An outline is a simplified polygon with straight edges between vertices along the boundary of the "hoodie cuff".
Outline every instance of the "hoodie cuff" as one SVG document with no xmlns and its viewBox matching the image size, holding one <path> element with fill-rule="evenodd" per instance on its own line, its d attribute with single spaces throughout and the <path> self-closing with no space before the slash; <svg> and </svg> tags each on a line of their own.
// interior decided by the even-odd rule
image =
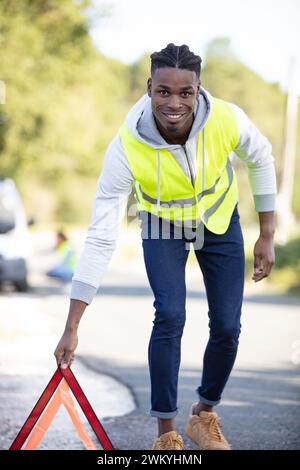
<svg viewBox="0 0 300 470">
<path fill-rule="evenodd" d="M 266 194 L 264 195 L 253 195 L 254 200 L 255 210 L 258 212 L 264 212 L 275 211 L 275 206 L 276 194 Z"/>
<path fill-rule="evenodd" d="M 80 281 L 74 280 L 73 279 L 71 288 L 70 299 L 79 300 L 80 300 L 88 304 L 88 305 L 92 302 L 93 298 L 97 292 L 98 289 L 91 285 Z"/>
</svg>

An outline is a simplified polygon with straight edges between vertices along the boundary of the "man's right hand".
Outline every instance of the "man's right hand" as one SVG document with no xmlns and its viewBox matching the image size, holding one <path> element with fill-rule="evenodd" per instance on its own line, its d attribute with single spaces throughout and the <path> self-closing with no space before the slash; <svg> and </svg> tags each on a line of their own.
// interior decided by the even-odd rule
<svg viewBox="0 0 300 470">
<path fill-rule="evenodd" d="M 63 369 L 67 369 L 65 368 L 70 367 L 74 359 L 74 352 L 78 344 L 78 339 L 77 330 L 65 330 L 65 331 L 58 344 L 54 353 L 58 367 L 59 365 Z"/>
</svg>

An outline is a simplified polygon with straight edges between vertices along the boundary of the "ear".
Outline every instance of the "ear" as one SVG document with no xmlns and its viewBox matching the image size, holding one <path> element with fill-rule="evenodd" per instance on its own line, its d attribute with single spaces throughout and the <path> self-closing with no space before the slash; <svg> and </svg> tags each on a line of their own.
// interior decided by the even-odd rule
<svg viewBox="0 0 300 470">
<path fill-rule="evenodd" d="M 197 86 L 197 97 L 199 97 L 201 89 L 201 83 L 200 78 Z"/>
<path fill-rule="evenodd" d="M 149 97 L 151 97 L 152 89 L 152 78 L 150 78 L 152 77 L 148 78 L 147 83 L 147 92 Z"/>
</svg>

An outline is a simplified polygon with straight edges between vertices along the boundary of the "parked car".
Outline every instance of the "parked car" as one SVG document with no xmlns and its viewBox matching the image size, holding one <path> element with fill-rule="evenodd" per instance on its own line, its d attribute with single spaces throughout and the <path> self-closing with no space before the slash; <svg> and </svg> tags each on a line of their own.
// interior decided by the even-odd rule
<svg viewBox="0 0 300 470">
<path fill-rule="evenodd" d="M 27 271 L 27 259 L 31 252 L 31 242 L 28 227 L 33 221 L 27 221 L 22 201 L 19 193 L 13 180 L 6 178 L 0 178 L 0 284 L 7 282 L 12 283 L 18 291 L 24 292 L 28 290 Z"/>
</svg>

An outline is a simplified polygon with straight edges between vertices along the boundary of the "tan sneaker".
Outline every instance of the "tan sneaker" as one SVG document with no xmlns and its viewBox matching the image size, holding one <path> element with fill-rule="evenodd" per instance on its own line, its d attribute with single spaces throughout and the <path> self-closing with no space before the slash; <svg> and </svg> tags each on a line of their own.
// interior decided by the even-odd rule
<svg viewBox="0 0 300 470">
<path fill-rule="evenodd" d="M 220 419 L 215 412 L 211 412 L 201 411 L 198 416 L 193 414 L 193 409 L 197 404 L 193 404 L 191 409 L 189 418 L 185 428 L 185 432 L 190 439 L 196 444 L 198 445 L 201 450 L 231 450 L 231 448 L 221 431 L 221 426 Z"/>
<path fill-rule="evenodd" d="M 175 431 L 171 431 L 161 435 L 160 437 L 155 439 L 152 449 L 153 450 L 183 450 L 185 449 L 183 440 L 181 436 Z"/>
</svg>

